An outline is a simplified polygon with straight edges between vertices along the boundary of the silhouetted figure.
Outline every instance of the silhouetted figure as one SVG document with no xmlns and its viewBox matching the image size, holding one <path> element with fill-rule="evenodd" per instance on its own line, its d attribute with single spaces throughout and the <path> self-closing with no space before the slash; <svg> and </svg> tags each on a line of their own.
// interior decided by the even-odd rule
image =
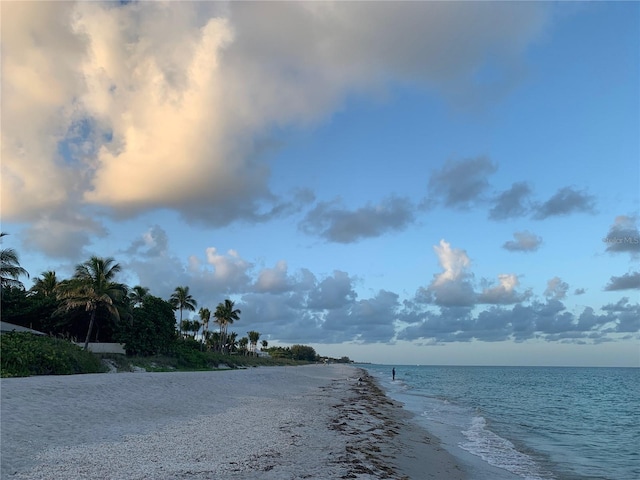
<svg viewBox="0 0 640 480">
<path fill-rule="evenodd" d="M 395 378 L 396 372 L 394 367 L 392 370 L 392 379 L 394 382 Z"/>
</svg>

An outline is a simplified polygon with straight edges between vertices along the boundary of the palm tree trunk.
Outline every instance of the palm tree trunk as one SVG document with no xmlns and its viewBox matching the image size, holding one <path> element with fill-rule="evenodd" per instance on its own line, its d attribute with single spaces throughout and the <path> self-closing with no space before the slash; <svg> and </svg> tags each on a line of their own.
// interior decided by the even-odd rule
<svg viewBox="0 0 640 480">
<path fill-rule="evenodd" d="M 92 332 L 95 320 L 96 310 L 97 309 L 92 309 L 91 314 L 90 321 L 87 334 L 86 337 L 84 347 L 85 350 L 88 350 L 88 345 L 90 341 L 90 337 Z"/>
</svg>

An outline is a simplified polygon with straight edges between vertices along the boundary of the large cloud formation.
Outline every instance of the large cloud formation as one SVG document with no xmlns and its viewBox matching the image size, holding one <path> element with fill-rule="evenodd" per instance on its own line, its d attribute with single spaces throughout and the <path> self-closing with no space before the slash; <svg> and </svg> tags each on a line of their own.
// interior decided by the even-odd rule
<svg viewBox="0 0 640 480">
<path fill-rule="evenodd" d="M 475 279 L 469 254 L 443 240 L 432 248 L 441 270 L 424 286 L 419 287 L 414 295 L 402 300 L 397 292 L 381 289 L 363 298 L 356 291 L 360 278 L 338 269 L 320 278 L 304 267 L 292 272 L 284 259 L 271 266 L 259 266 L 234 250 L 223 252 L 212 246 L 205 249 L 201 256 L 192 256 L 184 262 L 172 255 L 168 237 L 162 227 L 156 225 L 148 229 L 122 253 L 131 259 L 122 266 L 136 272 L 141 284 L 151 287 L 152 294 L 168 299 L 176 285 L 188 285 L 201 306 L 212 308 L 224 297 L 234 298 L 242 312 L 241 331 L 257 330 L 264 333 L 266 339 L 290 343 L 308 342 L 315 343 L 392 343 L 399 340 L 414 340 L 431 344 L 472 340 L 489 341 L 541 339 L 577 343 L 606 341 L 618 335 L 636 335 L 640 329 L 640 303 L 630 303 L 629 296 L 605 305 L 598 311 L 590 307 L 571 311 L 563 303 L 569 295 L 570 285 L 559 277 L 552 277 L 544 287 L 543 299 L 536 297 L 530 289 L 523 290 L 516 273 L 496 273 L 497 280 Z M 620 278 L 613 278 L 609 290 L 638 289 L 638 274 L 630 274 Z"/>
<path fill-rule="evenodd" d="M 48 246 L 34 237 L 46 229 L 63 247 L 65 235 L 76 235 L 71 243 L 76 250 L 89 240 L 80 231 L 98 211 L 126 217 L 162 207 L 176 211 L 190 221 L 222 226 L 236 220 L 261 221 L 291 210 L 296 200 L 284 192 L 272 192 L 269 185 L 270 169 L 259 154 L 272 127 L 310 125 L 334 111 L 351 92 L 372 92 L 398 81 L 438 90 L 452 101 L 477 102 L 507 90 L 519 76 L 519 54 L 540 32 L 546 21 L 546 7 L 535 4 L 469 4 L 418 2 L 409 4 L 302 2 L 267 3 L 171 2 L 7 2 L 2 5 L 3 68 L 2 73 L 2 180 L 3 216 L 6 220 L 30 222 L 34 245 Z M 473 78 L 489 56 L 502 73 L 496 84 L 477 84 Z M 92 225 L 92 234 L 100 234 L 101 225 Z M 451 193 L 449 202 L 463 201 Z M 63 254 L 52 247 L 50 254 Z"/>
</svg>

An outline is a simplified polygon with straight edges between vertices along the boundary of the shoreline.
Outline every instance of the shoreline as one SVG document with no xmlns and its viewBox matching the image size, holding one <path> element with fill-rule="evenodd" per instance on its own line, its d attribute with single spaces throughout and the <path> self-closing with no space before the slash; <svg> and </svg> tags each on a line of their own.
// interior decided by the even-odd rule
<svg viewBox="0 0 640 480">
<path fill-rule="evenodd" d="M 349 405 L 341 405 L 341 410 L 335 421 L 352 440 L 348 442 L 347 450 L 351 455 L 356 471 L 375 474 L 373 478 L 430 479 L 462 480 L 468 478 L 455 457 L 441 447 L 439 439 L 418 424 L 414 422 L 414 414 L 404 408 L 402 404 L 390 398 L 367 371 L 359 367 L 354 367 L 361 371 L 360 380 L 352 388 L 353 396 L 348 398 Z M 364 421 L 352 423 L 355 415 L 365 415 Z M 367 462 L 372 466 L 371 471 L 366 471 L 360 464 Z M 370 454 L 377 451 L 378 456 Z M 340 423 L 343 418 L 347 420 Z"/>
<path fill-rule="evenodd" d="M 130 373 L 2 379 L 1 390 L 2 479 L 104 479 L 253 478 L 358 478 L 419 479 L 434 478 L 465 479 L 464 474 L 450 454 L 442 449 L 435 438 L 411 421 L 412 414 L 390 399 L 367 372 L 358 367 L 334 364 L 291 367 L 272 367 L 223 372 Z"/>
</svg>

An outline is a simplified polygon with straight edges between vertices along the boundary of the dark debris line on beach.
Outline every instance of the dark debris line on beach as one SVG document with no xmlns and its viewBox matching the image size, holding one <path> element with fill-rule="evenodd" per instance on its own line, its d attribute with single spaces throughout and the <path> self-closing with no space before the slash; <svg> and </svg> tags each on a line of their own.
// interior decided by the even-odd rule
<svg viewBox="0 0 640 480">
<path fill-rule="evenodd" d="M 401 447 L 392 441 L 398 434 L 402 426 L 392 413 L 393 409 L 401 408 L 398 404 L 390 401 L 371 376 L 363 370 L 360 376 L 350 389 L 351 395 L 334 406 L 336 413 L 330 421 L 329 428 L 339 432 L 347 438 L 345 451 L 334 461 L 348 469 L 341 479 L 356 479 L 361 477 L 397 480 L 409 480 L 409 477 L 398 472 L 392 461 L 400 452 Z"/>
</svg>

